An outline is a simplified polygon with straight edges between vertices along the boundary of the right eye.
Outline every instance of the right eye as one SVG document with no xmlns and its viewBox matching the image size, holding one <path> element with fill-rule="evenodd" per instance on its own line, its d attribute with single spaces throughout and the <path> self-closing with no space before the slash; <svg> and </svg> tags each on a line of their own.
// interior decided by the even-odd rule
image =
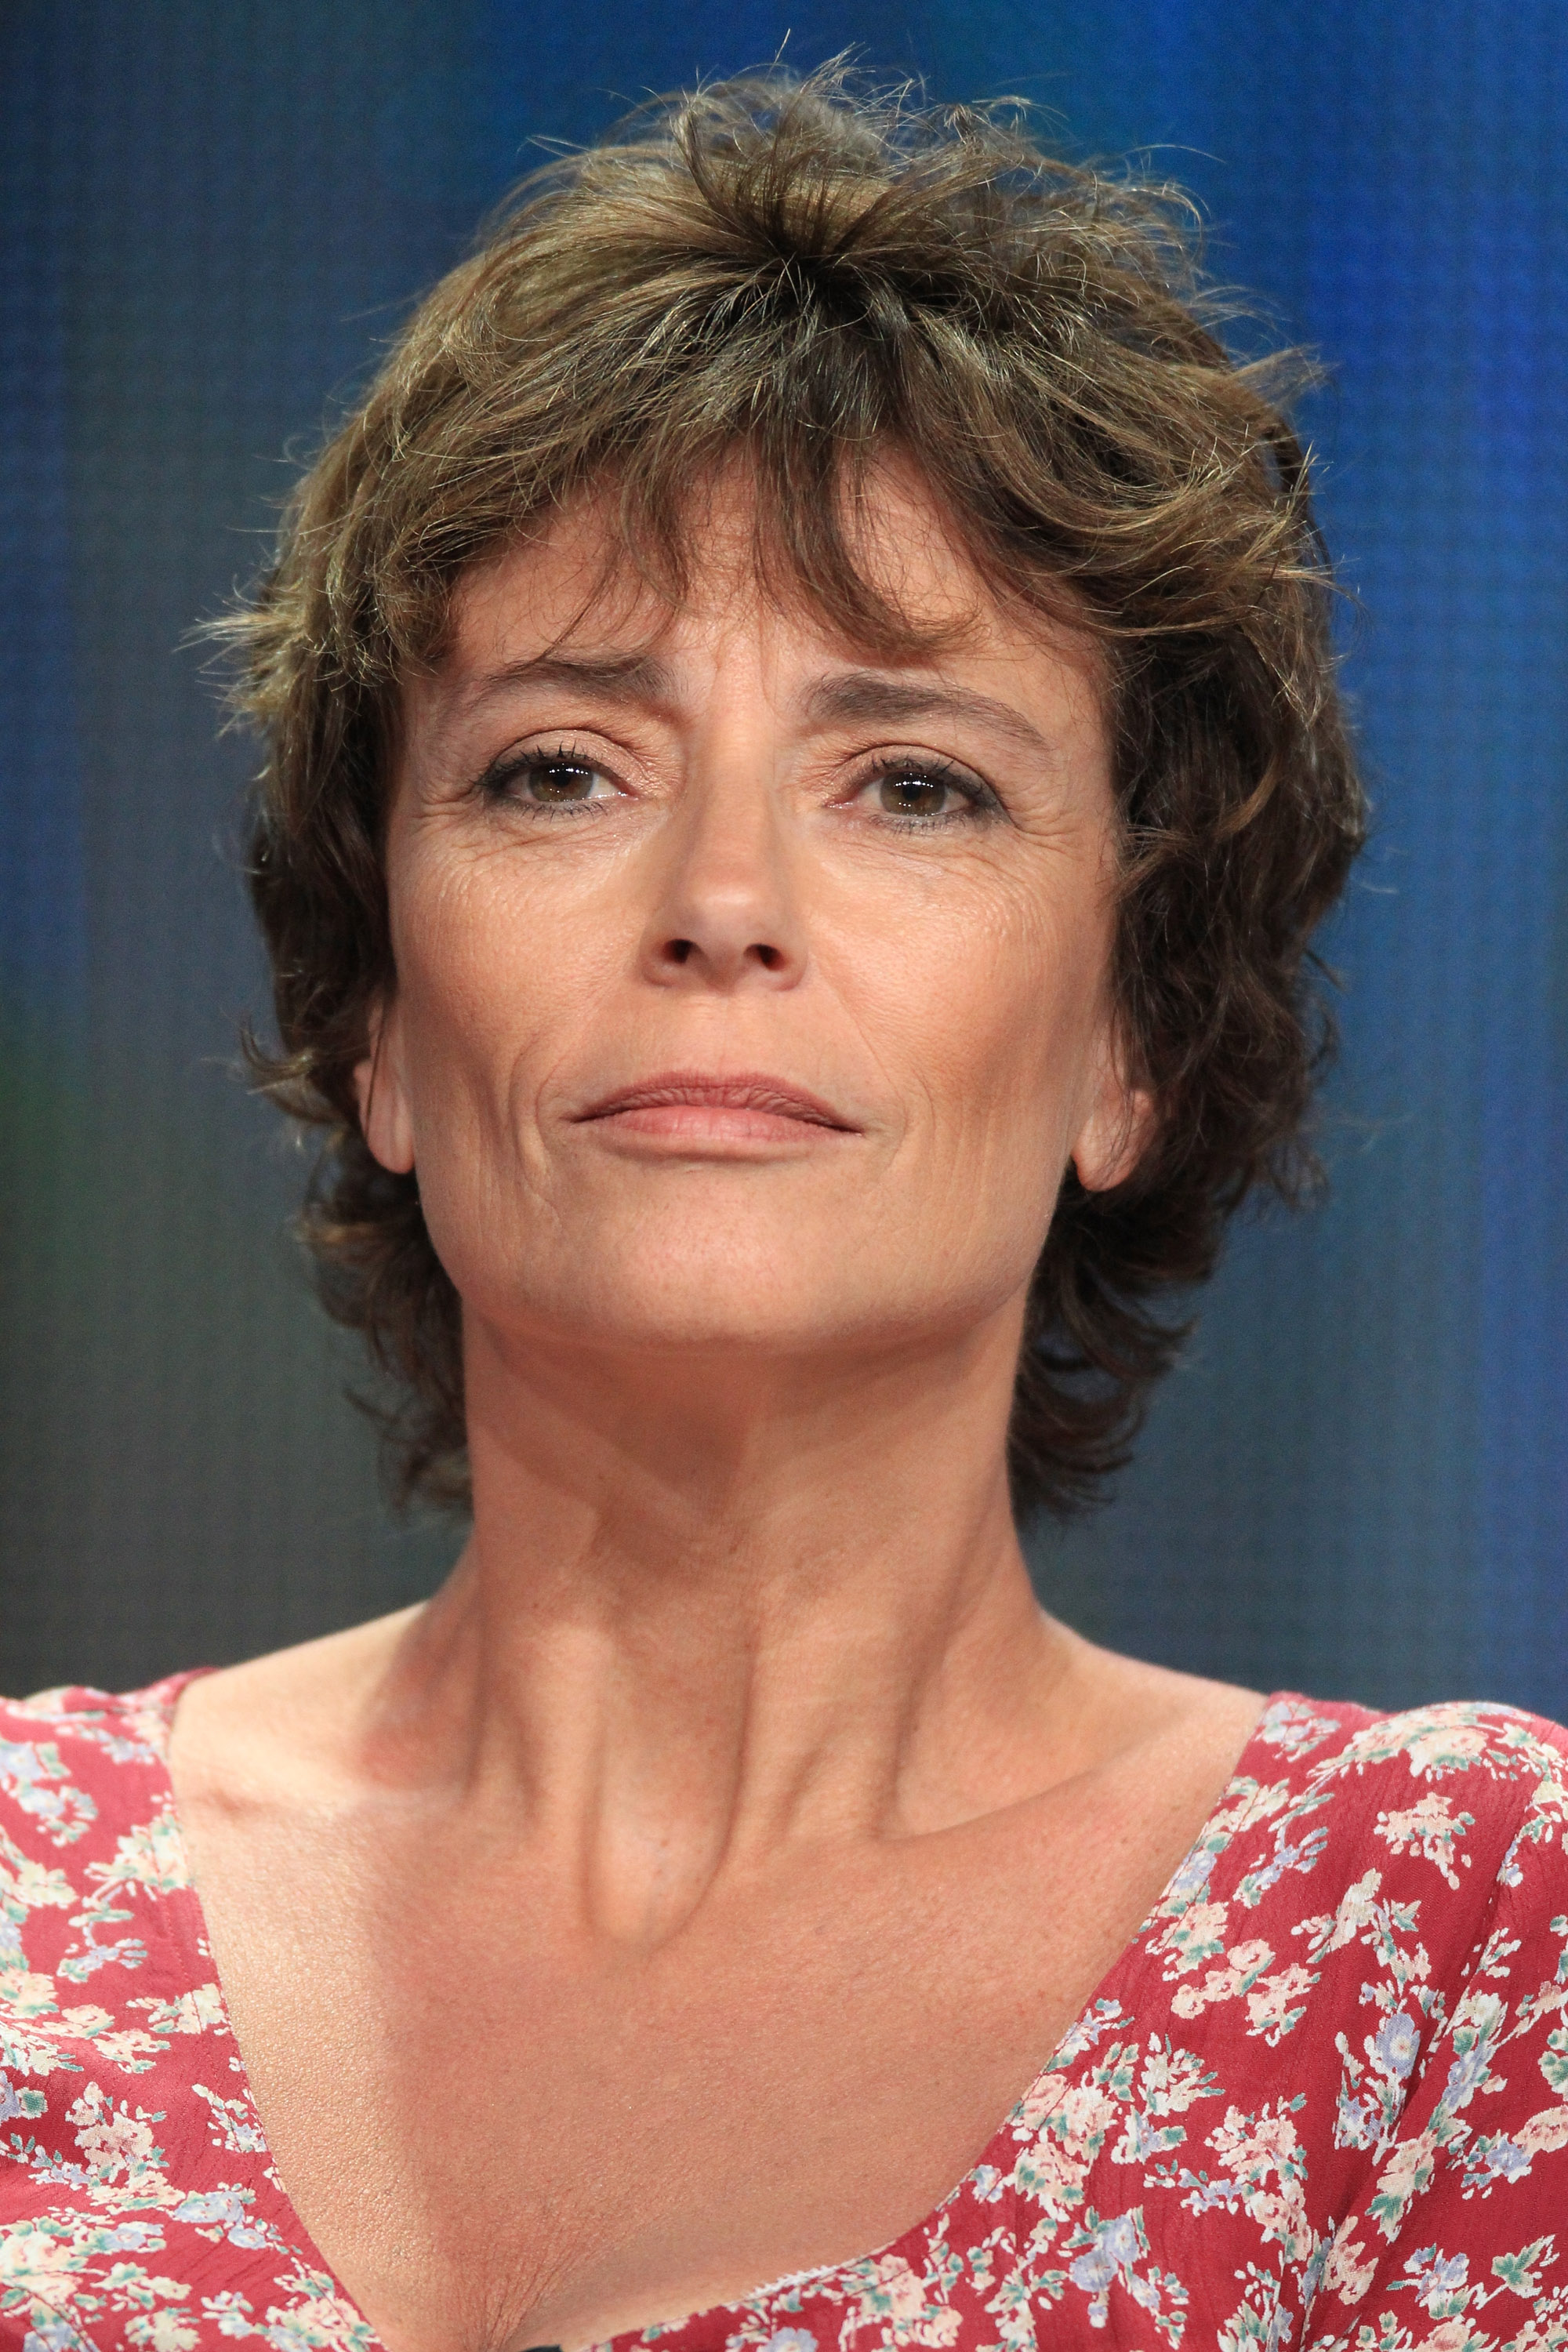
<svg viewBox="0 0 1568 2352">
<path fill-rule="evenodd" d="M 611 778 L 589 761 L 567 753 L 532 753 L 497 761 L 480 782 L 485 798 L 550 813 L 563 812 L 616 796 Z"/>
</svg>

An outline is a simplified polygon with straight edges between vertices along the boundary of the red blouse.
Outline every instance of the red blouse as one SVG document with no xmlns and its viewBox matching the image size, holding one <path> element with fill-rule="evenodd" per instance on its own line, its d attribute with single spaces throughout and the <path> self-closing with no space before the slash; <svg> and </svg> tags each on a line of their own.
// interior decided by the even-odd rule
<svg viewBox="0 0 1568 2352">
<path fill-rule="evenodd" d="M 1284 1696 L 1272 1701 L 1222 1798 L 1153 1911 L 964 2179 L 926 2217 L 882 2250 L 765 2285 L 741 2302 L 616 2339 L 617 2352 L 892 2352 L 892 2347 L 1133 2347 L 1176 2352 L 1562 2352 L 1568 2336 L 1568 1734 L 1507 1707 L 1453 1704 L 1391 1717 Z M 300 2226 L 269 2158 L 214 1971 L 175 1814 L 165 1756 L 179 1678 L 123 1697 L 75 1689 L 0 1707 L 0 2344 L 35 2352 L 129 2347 L 195 2352 L 252 2337 L 279 2352 L 373 2352 L 378 2342 Z"/>
</svg>

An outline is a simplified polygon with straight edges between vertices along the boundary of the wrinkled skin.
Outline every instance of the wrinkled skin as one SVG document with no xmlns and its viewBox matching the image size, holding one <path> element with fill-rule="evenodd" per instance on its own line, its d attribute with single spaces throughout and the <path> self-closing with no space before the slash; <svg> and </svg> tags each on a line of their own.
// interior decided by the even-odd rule
<svg viewBox="0 0 1568 2352">
<path fill-rule="evenodd" d="M 885 489 L 876 555 L 921 623 L 951 628 L 954 642 L 928 663 L 888 668 L 832 640 L 806 610 L 774 611 L 754 587 L 746 509 L 733 487 L 707 524 L 705 570 L 689 602 L 671 612 L 647 592 L 590 603 L 599 548 L 559 527 L 545 549 L 519 549 L 466 585 L 452 658 L 412 689 L 389 846 L 397 989 L 363 1084 L 372 1144 L 388 1167 L 417 1167 L 431 1234 L 488 1345 L 556 1339 L 609 1349 L 841 1356 L 952 1339 L 1017 1309 L 1069 1157 L 1089 1186 L 1113 1182 L 1131 1162 L 1148 1109 L 1120 1083 L 1106 984 L 1115 858 L 1108 747 L 1092 648 L 1001 612 L 944 540 L 935 515 L 895 479 Z M 842 1126 L 689 1118 L 657 1130 L 582 1114 L 615 1088 L 669 1070 L 776 1075 L 821 1098 Z"/>
<path fill-rule="evenodd" d="M 744 481 L 710 485 L 690 595 L 595 594 L 605 543 L 592 504 L 461 583 L 446 657 L 409 686 L 386 850 L 396 974 L 359 1076 L 365 1134 L 386 1167 L 417 1171 L 430 1234 L 462 1297 L 475 1527 L 452 1576 L 429 1605 L 195 1684 L 178 1711 L 174 1777 L 218 1968 L 280 2173 L 309 2229 L 393 2352 L 484 2352 L 591 2339 L 736 2297 L 769 2277 L 868 2252 L 921 2218 L 971 2164 L 1145 1913 L 1225 1783 L 1259 1702 L 1093 1650 L 1037 1607 L 1008 1509 L 1005 1441 L 1026 1290 L 1068 1161 L 1088 1186 L 1113 1184 L 1136 1160 L 1153 1112 L 1122 1071 L 1107 980 L 1116 869 L 1108 732 L 1092 647 L 1000 606 L 954 550 L 921 487 L 889 467 L 869 505 L 865 559 L 942 645 L 889 663 L 755 589 Z"/>
</svg>

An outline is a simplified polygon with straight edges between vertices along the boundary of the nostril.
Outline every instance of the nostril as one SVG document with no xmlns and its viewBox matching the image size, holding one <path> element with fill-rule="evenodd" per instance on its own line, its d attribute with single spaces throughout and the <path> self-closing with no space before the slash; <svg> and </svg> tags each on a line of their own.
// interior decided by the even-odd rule
<svg viewBox="0 0 1568 2352">
<path fill-rule="evenodd" d="M 655 951 L 661 964 L 681 968 L 694 962 L 706 968 L 711 965 L 715 977 L 728 971 L 732 978 L 741 968 L 753 965 L 772 974 L 785 969 L 789 961 L 787 951 L 768 941 L 752 941 L 741 951 L 737 965 L 730 961 L 735 951 L 729 942 L 719 937 L 707 945 L 689 937 L 666 938 Z"/>
</svg>

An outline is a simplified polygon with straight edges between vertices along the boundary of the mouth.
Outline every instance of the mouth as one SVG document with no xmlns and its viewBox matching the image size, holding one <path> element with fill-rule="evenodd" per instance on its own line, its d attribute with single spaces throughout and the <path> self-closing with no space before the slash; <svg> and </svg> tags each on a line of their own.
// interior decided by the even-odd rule
<svg viewBox="0 0 1568 2352">
<path fill-rule="evenodd" d="M 576 1122 L 612 1128 L 619 1132 L 689 1142 L 739 1143 L 804 1139 L 803 1130 L 848 1134 L 859 1130 L 820 1097 L 778 1076 L 752 1072 L 721 1076 L 673 1070 L 612 1092 L 575 1114 Z"/>
</svg>

